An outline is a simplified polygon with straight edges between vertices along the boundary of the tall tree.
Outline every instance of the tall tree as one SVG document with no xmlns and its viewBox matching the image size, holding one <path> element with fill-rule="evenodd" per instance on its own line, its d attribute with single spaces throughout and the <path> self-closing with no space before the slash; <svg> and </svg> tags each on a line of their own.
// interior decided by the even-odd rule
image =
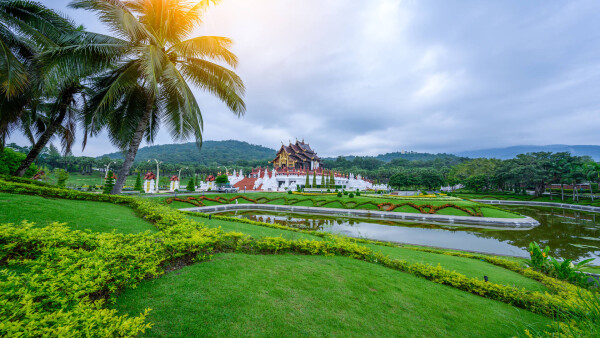
<svg viewBox="0 0 600 338">
<path fill-rule="evenodd" d="M 96 79 L 94 86 L 95 94 L 89 101 L 86 117 L 87 133 L 93 136 L 106 127 L 112 143 L 124 151 L 125 159 L 112 193 L 120 193 L 134 160 L 141 141 L 152 142 L 161 124 L 166 124 L 173 138 L 183 141 L 193 135 L 200 147 L 202 139 L 202 114 L 188 82 L 216 96 L 227 105 L 234 114 L 240 116 L 245 113 L 245 105 L 242 98 L 245 90 L 242 80 L 233 71 L 214 62 L 224 62 L 232 68 L 237 67 L 238 59 L 229 49 L 233 41 L 227 38 L 212 36 L 201 36 L 184 40 L 201 22 L 202 14 L 213 0 L 194 2 L 187 0 L 75 0 L 69 5 L 73 8 L 87 9 L 98 13 L 100 20 L 109 26 L 116 35 L 119 42 L 112 45 L 90 45 L 70 53 L 66 51 L 62 55 L 69 64 L 84 59 L 88 51 L 100 49 L 116 59 L 116 66 Z"/>
</svg>

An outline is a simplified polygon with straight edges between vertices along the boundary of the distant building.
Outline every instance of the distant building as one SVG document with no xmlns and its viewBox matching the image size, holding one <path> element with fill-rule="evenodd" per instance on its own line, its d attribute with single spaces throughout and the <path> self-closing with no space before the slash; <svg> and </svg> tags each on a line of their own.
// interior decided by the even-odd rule
<svg viewBox="0 0 600 338">
<path fill-rule="evenodd" d="M 280 149 L 277 153 L 273 161 L 272 162 L 275 169 L 291 169 L 314 170 L 318 169 L 322 164 L 321 160 L 311 148 L 308 143 L 304 143 L 304 140 L 301 142 L 297 140 L 295 144 L 289 143 L 288 147 L 282 144 Z"/>
</svg>

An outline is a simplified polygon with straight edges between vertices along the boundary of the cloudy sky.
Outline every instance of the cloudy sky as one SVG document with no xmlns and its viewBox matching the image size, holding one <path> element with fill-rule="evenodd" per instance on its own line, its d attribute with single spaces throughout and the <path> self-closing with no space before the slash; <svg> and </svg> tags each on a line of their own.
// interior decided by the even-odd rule
<svg viewBox="0 0 600 338">
<path fill-rule="evenodd" d="M 227 36 L 235 40 L 234 51 L 240 59 L 239 73 L 246 83 L 247 114 L 238 120 L 221 102 L 199 91 L 197 95 L 205 120 L 204 140 L 236 139 L 275 148 L 287 140 L 306 139 L 321 156 L 348 155 L 369 155 L 402 150 L 449 152 L 524 144 L 599 144 L 600 116 L 600 0 L 540 1 L 396 0 L 224 0 L 208 11 L 198 34 Z M 63 12 L 92 31 L 109 33 L 89 12 L 67 9 L 68 0 L 41 0 L 45 5 Z M 104 136 L 90 141 L 84 155 L 95 156 L 115 150 Z M 173 143 L 165 130 L 158 138 L 156 144 Z M 12 140 L 25 145 L 24 140 L 16 134 Z M 73 153 L 82 154 L 79 145 Z"/>
</svg>

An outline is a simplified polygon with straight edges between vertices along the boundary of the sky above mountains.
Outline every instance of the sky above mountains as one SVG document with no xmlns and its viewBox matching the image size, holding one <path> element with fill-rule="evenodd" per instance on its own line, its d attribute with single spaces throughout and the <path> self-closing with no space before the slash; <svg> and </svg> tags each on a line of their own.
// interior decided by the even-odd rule
<svg viewBox="0 0 600 338">
<path fill-rule="evenodd" d="M 236 139 L 273 148 L 296 138 L 306 140 L 322 156 L 353 154 L 370 155 L 402 150 L 447 152 L 524 144 L 599 144 L 597 134 L 600 127 L 600 36 L 600 2 L 596 0 L 551 1 L 471 1 L 383 0 L 361 1 L 337 0 L 225 0 L 208 10 L 198 35 L 218 35 L 232 38 L 235 43 L 233 49 L 240 59 L 238 74 L 246 81 L 247 114 L 237 119 L 222 103 L 196 89 L 205 124 L 204 140 Z M 108 30 L 89 12 L 67 9 L 68 0 L 42 0 L 43 4 L 66 14 L 89 30 L 109 34 Z M 113 151 L 106 136 L 89 140 L 84 155 L 94 156 Z M 167 131 L 162 130 L 155 144 L 172 143 Z M 10 140 L 25 145 L 25 139 L 15 134 Z M 79 143 L 73 153 L 81 154 Z"/>
</svg>

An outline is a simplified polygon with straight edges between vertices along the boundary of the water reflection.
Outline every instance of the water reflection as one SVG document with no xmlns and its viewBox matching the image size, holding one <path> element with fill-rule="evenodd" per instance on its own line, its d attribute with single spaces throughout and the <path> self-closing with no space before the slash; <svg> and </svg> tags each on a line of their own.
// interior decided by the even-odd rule
<svg viewBox="0 0 600 338">
<path fill-rule="evenodd" d="M 589 213 L 553 208 L 510 206 L 503 207 L 530 217 L 540 221 L 540 226 L 527 230 L 503 230 L 474 228 L 466 226 L 459 227 L 447 225 L 390 221 L 378 219 L 357 219 L 353 218 L 258 211 L 235 211 L 219 213 L 225 215 L 243 217 L 260 222 L 275 223 L 303 229 L 332 232 L 355 237 L 361 237 L 380 240 L 483 252 L 495 254 L 528 257 L 527 247 L 531 241 L 536 241 L 542 245 L 550 245 L 553 256 L 565 259 L 581 260 L 587 258 L 596 258 L 593 265 L 600 265 L 600 223 L 600 214 Z"/>
</svg>

